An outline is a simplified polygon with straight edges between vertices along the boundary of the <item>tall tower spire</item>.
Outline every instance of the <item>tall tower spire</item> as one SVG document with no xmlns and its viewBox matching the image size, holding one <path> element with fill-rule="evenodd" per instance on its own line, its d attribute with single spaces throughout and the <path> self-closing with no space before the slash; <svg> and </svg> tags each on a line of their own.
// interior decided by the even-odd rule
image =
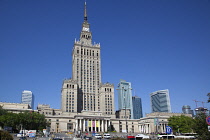
<svg viewBox="0 0 210 140">
<path fill-rule="evenodd" d="M 86 2 L 85 0 L 84 9 L 84 22 L 87 22 L 87 11 L 86 6 Z"/>
<path fill-rule="evenodd" d="M 85 1 L 84 8 L 84 21 L 82 25 L 82 30 L 80 36 L 80 40 L 83 45 L 91 46 L 92 44 L 92 35 L 90 31 L 90 25 L 87 20 L 87 10 L 86 3 Z"/>
</svg>

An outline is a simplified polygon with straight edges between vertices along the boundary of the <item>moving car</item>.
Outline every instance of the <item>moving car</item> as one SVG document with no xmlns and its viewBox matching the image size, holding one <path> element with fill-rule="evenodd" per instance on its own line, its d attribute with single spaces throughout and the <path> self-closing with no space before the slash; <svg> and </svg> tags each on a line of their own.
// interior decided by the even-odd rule
<svg viewBox="0 0 210 140">
<path fill-rule="evenodd" d="M 145 139 L 149 139 L 150 137 L 146 135 L 142 134 L 138 134 L 135 136 L 137 140 L 137 138 Z"/>
<path fill-rule="evenodd" d="M 96 139 L 101 139 L 103 137 L 101 135 L 96 133 L 95 136 Z"/>
<path fill-rule="evenodd" d="M 104 137 L 102 138 L 109 139 L 111 138 L 110 134 L 106 133 L 102 136 Z"/>
</svg>

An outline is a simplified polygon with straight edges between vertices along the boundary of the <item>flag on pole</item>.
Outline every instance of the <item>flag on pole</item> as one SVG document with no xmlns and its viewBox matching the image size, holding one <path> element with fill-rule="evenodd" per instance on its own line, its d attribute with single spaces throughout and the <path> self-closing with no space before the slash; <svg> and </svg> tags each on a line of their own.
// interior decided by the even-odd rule
<svg viewBox="0 0 210 140">
<path fill-rule="evenodd" d="M 88 121 L 85 121 L 85 127 L 89 126 L 88 125 Z"/>
<path fill-rule="evenodd" d="M 91 123 L 93 122 L 89 121 L 88 122 L 88 127 L 91 127 Z"/>
<path fill-rule="evenodd" d="M 100 127 L 100 121 L 96 121 L 96 127 Z"/>
</svg>

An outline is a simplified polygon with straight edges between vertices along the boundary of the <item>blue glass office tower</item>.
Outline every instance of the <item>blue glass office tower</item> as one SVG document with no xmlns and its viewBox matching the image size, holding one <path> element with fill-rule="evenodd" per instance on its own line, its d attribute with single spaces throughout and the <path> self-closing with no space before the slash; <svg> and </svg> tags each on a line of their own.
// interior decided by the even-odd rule
<svg viewBox="0 0 210 140">
<path fill-rule="evenodd" d="M 123 109 L 130 110 L 131 114 L 130 119 L 133 119 L 133 109 L 132 105 L 133 107 L 132 102 L 132 94 L 131 89 L 132 91 L 131 84 L 130 82 L 126 82 L 125 80 L 120 80 L 120 83 L 118 85 L 118 106 L 120 110 Z"/>
<path fill-rule="evenodd" d="M 143 117 L 142 109 L 142 105 L 141 98 L 137 96 L 133 96 L 132 98 L 133 108 L 133 119 L 138 119 Z"/>
<path fill-rule="evenodd" d="M 150 94 L 151 104 L 151 108 L 152 112 L 171 112 L 171 108 L 169 95 L 169 91 L 167 88 L 166 90 L 162 90 L 156 91 Z"/>
<path fill-rule="evenodd" d="M 34 96 L 32 92 L 27 90 L 24 90 L 22 93 L 21 103 L 28 104 L 30 104 L 28 105 L 32 108 L 30 109 L 34 109 Z"/>
<path fill-rule="evenodd" d="M 187 114 L 192 114 L 193 117 L 194 115 L 193 109 L 192 111 L 191 108 L 189 105 L 184 105 L 182 108 L 182 113 Z"/>
</svg>

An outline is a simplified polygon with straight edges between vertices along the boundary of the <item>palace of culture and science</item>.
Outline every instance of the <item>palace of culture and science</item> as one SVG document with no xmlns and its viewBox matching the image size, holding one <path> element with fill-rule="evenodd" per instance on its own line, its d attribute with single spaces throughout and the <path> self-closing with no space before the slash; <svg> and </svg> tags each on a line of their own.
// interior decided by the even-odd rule
<svg viewBox="0 0 210 140">
<path fill-rule="evenodd" d="M 100 44 L 92 44 L 92 34 L 90 29 L 90 25 L 87 18 L 86 4 L 85 3 L 84 14 L 84 21 L 82 25 L 82 30 L 80 34 L 80 38 L 77 42 L 75 39 L 72 55 L 72 79 L 64 80 L 62 90 L 62 112 L 76 112 L 80 113 L 83 111 L 98 111 L 102 113 L 102 115 L 112 115 L 115 113 L 114 104 L 114 88 L 113 84 L 108 83 L 104 84 L 101 83 L 101 61 Z"/>
<path fill-rule="evenodd" d="M 86 5 L 85 2 L 84 9 L 84 21 L 82 24 L 82 28 L 79 40 L 75 40 L 73 47 L 72 58 L 72 78 L 64 80 L 62 85 L 61 94 L 61 109 L 52 109 L 49 105 L 45 105 L 39 104 L 36 111 L 40 113 L 45 115 L 47 120 L 50 124 L 50 132 L 56 132 L 54 133 L 63 132 L 106 132 L 110 130 L 114 130 L 117 132 L 140 133 L 152 133 L 157 132 L 164 133 L 168 124 L 168 117 L 173 116 L 181 115 L 181 113 L 156 112 L 148 114 L 143 118 L 133 119 L 129 116 L 132 116 L 132 111 L 122 107 L 121 109 L 115 112 L 114 103 L 114 85 L 109 83 L 102 83 L 101 78 L 101 55 L 100 44 L 92 44 L 92 34 L 88 20 Z M 1 103 L 0 101 L 0 105 L 9 110 L 13 112 L 20 112 L 26 109 L 30 111 L 27 104 L 22 104 L 18 106 L 14 104 Z M 159 123 L 154 124 L 154 120 Z"/>
</svg>

